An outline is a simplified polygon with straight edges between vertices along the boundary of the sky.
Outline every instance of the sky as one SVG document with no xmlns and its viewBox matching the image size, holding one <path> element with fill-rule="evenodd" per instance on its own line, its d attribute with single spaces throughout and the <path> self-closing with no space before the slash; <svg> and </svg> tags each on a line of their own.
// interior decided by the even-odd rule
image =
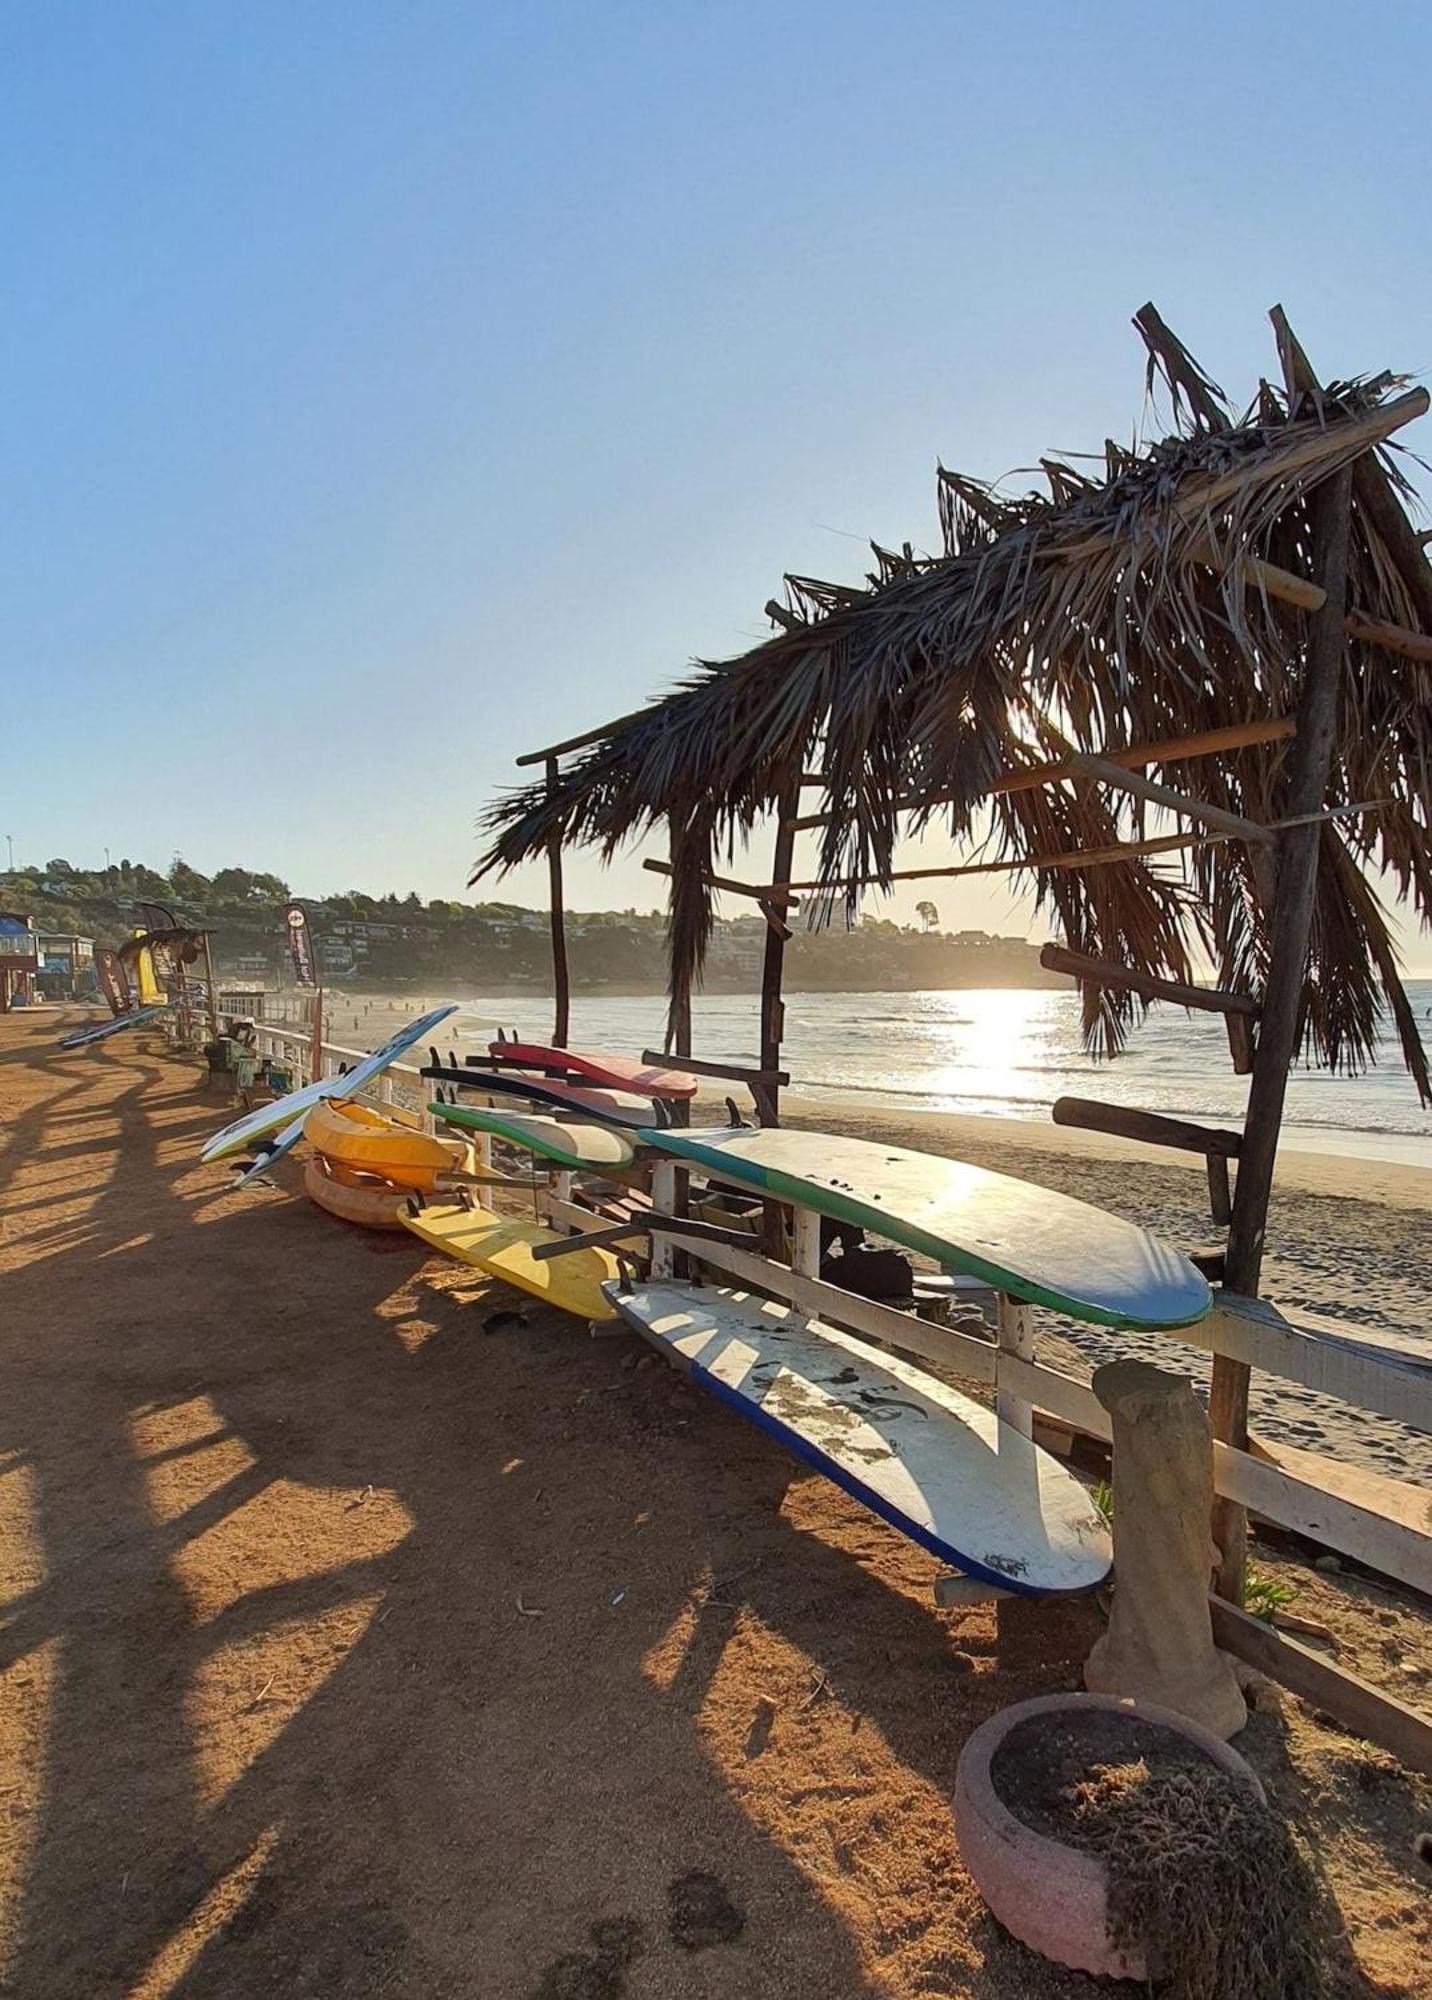
<svg viewBox="0 0 1432 2000">
<path fill-rule="evenodd" d="M 545 4 L 252 0 L 241 6 L 48 2 L 0 11 L 0 383 L 0 826 L 20 858 L 253 866 L 314 895 L 350 888 L 463 897 L 482 805 L 515 779 L 514 756 L 633 708 L 699 658 L 736 654 L 769 632 L 760 610 L 787 570 L 858 582 L 869 538 L 936 547 L 935 463 L 1014 482 L 1048 450 L 1096 450 L 1148 420 L 1134 311 L 1148 298 L 1240 404 L 1276 365 L 1266 310 L 1281 300 L 1315 364 L 1332 376 L 1384 368 L 1432 375 L 1432 276 L 1425 191 L 1432 174 L 1432 10 L 1324 5 L 913 4 Z M 913 887 L 871 911 L 907 920 L 928 893 L 949 927 L 1044 932 L 1006 887 L 986 883 Z M 664 891 L 635 854 L 610 869 L 574 853 L 567 888 L 576 907 L 653 907 Z M 530 869 L 478 894 L 545 901 L 545 877 Z M 1427 936 L 1407 938 L 1412 963 L 1432 963 Z M 1427 420 L 1405 438 L 1432 454 Z M 948 858 L 933 840 L 909 864 Z"/>
</svg>

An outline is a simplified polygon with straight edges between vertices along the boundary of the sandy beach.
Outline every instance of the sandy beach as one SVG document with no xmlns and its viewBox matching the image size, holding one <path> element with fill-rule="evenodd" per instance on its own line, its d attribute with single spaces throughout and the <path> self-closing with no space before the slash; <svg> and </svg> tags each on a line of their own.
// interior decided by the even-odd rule
<svg viewBox="0 0 1432 2000">
<path fill-rule="evenodd" d="M 0 1601 L 0 1966 L 20 2000 L 246 2000 L 263 1993 L 503 2000 L 877 2000 L 1095 2000 L 1109 1989 L 1030 1957 L 987 1917 L 952 1840 L 949 1799 L 959 1748 L 976 1723 L 1008 1702 L 1076 1682 L 1100 1615 L 1087 1599 L 1001 1621 L 990 1607 L 933 1609 L 933 1561 L 717 1405 L 695 1396 L 627 1336 L 604 1340 L 541 1310 L 487 1334 L 486 1312 L 513 1299 L 409 1241 L 355 1233 L 302 1200 L 297 1170 L 241 1196 L 195 1155 L 228 1108 L 201 1088 L 201 1068 L 135 1036 L 65 1058 L 49 1011 L 0 1020 Z M 1432 1926 L 1414 1835 L 1432 1823 L 1432 1787 L 1266 1684 L 1240 1743 L 1298 1829 L 1345 1924 L 1344 1992 L 1387 1999 L 1423 1993 Z M 1426 1213 L 1386 1188 L 1334 1194 L 1284 1186 L 1277 1213 L 1279 1284 L 1324 1307 L 1347 1301 L 1416 1331 Z M 1255 1556 L 1368 1680 L 1417 1702 L 1432 1683 L 1432 1620 L 1408 1595 L 1261 1543 Z M 1201 1182 L 1178 1167 L 1140 1170 L 1097 1148 L 1016 1144 L 979 1123 L 961 1148 L 1202 1241 Z"/>
</svg>

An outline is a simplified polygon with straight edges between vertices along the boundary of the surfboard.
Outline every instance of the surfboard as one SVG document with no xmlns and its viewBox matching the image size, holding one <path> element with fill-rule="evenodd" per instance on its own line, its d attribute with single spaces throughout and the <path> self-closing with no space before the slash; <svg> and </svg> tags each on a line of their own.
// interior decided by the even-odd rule
<svg viewBox="0 0 1432 2000">
<path fill-rule="evenodd" d="M 728 1288 L 649 1285 L 625 1292 L 612 1283 L 606 1291 L 620 1316 L 693 1379 L 940 1560 L 1001 1588 L 1031 1596 L 1087 1591 L 1103 1581 L 1112 1561 L 1108 1530 L 1086 1491 L 1058 1461 L 982 1406 L 916 1367 L 802 1313 Z"/>
<path fill-rule="evenodd" d="M 460 1087 L 501 1098 L 514 1098 L 542 1106 L 545 1110 L 581 1114 L 604 1123 L 635 1131 L 654 1125 L 656 1115 L 652 1099 L 631 1093 L 576 1085 L 520 1072 L 494 1072 L 465 1066 Z M 456 1075 L 445 1074 L 441 1081 L 457 1081 Z"/>
<path fill-rule="evenodd" d="M 458 1011 L 456 1002 L 432 1010 L 398 1030 L 388 1041 L 343 1076 L 320 1078 L 278 1100 L 249 1112 L 214 1135 L 201 1150 L 200 1159 L 206 1163 L 252 1146 L 325 1098 L 347 1098 L 357 1093 L 408 1050 L 424 1039 L 439 1023 Z"/>
<path fill-rule="evenodd" d="M 167 1002 L 161 1002 L 112 1018 L 94 1026 L 74 1031 L 60 1039 L 58 1046 L 61 1050 L 68 1050 L 102 1041 L 128 1030 L 169 1011 Z"/>
<path fill-rule="evenodd" d="M 460 1129 L 485 1132 L 570 1169 L 629 1166 L 635 1158 L 635 1148 L 619 1130 L 594 1124 L 564 1123 L 545 1116 L 433 1102 L 427 1107 L 433 1116 Z"/>
<path fill-rule="evenodd" d="M 705 1169 L 707 1173 L 854 1224 L 989 1283 L 994 1289 L 1089 1322 L 1127 1329 L 1172 1328 L 1195 1323 L 1211 1309 L 1211 1287 L 1188 1259 L 1144 1230 L 1089 1204 L 1036 1185 L 953 1160 L 881 1143 L 804 1130 L 733 1128 L 726 1131 L 647 1130 L 642 1142 Z"/>
<path fill-rule="evenodd" d="M 240 1190 L 268 1172 L 280 1160 L 292 1152 L 304 1135 L 305 1116 L 301 1115 L 285 1128 L 271 1144 L 258 1144 L 255 1160 L 231 1183 L 230 1192 Z"/>
<path fill-rule="evenodd" d="M 593 1247 L 543 1262 L 531 1256 L 535 1246 L 563 1240 L 562 1233 L 539 1224 L 502 1217 L 480 1206 L 429 1204 L 402 1215 L 404 1226 L 437 1251 L 453 1257 L 526 1292 L 547 1304 L 587 1320 L 612 1321 L 618 1316 L 602 1287 L 620 1276 L 616 1260 L 604 1250 Z"/>
<path fill-rule="evenodd" d="M 689 1099 L 697 1093 L 699 1079 L 687 1072 L 645 1064 L 641 1061 L 604 1051 L 584 1051 L 511 1040 L 500 1040 L 489 1043 L 489 1052 L 493 1057 L 539 1070 L 558 1069 L 600 1086 L 632 1091 L 652 1098 Z"/>
</svg>

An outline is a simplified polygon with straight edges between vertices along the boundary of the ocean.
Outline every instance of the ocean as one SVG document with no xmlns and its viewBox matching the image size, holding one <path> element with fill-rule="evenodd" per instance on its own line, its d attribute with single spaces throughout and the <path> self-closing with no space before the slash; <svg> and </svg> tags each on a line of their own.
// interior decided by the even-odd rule
<svg viewBox="0 0 1432 2000">
<path fill-rule="evenodd" d="M 1061 1095 L 1080 1095 L 1214 1123 L 1241 1123 L 1249 1080 L 1233 1075 L 1221 1018 L 1154 1006 L 1120 1058 L 1098 1063 L 1081 1050 L 1078 999 L 1072 991 L 973 990 L 870 994 L 788 993 L 783 1061 L 795 1092 L 815 1098 L 858 1094 L 864 1102 L 887 1101 L 902 1108 L 1048 1122 L 1052 1102 Z M 1422 1109 L 1393 1037 L 1384 1033 L 1374 1068 L 1354 1077 L 1297 1068 L 1290 1077 L 1284 1132 L 1287 1148 L 1328 1151 L 1432 1167 L 1432 1114 Z M 572 1043 L 633 1053 L 661 1046 L 665 1009 L 661 996 L 577 996 L 572 1000 Z M 693 1053 L 703 1059 L 756 1063 L 759 1013 L 753 996 L 714 995 L 697 998 L 693 1008 Z M 551 1002 L 538 997 L 478 997 L 465 1001 L 458 1027 L 466 1040 L 497 1024 L 516 1025 L 529 1037 L 551 1032 Z M 329 1034 L 340 1041 L 348 1025 L 365 1029 L 358 1046 L 370 1046 L 386 1011 L 382 1001 L 334 996 Z M 1432 1044 L 1432 979 L 1409 981 L 1409 996 Z M 720 1086 L 712 1083 L 702 1095 L 714 1099 Z M 430 1002 L 403 1003 L 403 1014 Z"/>
</svg>

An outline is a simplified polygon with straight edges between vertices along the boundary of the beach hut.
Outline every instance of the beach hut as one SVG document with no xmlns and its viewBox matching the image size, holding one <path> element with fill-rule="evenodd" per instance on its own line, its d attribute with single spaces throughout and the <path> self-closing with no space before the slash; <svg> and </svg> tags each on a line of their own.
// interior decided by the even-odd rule
<svg viewBox="0 0 1432 2000">
<path fill-rule="evenodd" d="M 1424 922 L 1432 918 L 1432 576 L 1393 439 L 1428 408 L 1427 392 L 1390 373 L 1321 381 L 1279 308 L 1271 313 L 1280 380 L 1263 382 L 1242 416 L 1149 305 L 1134 319 L 1147 351 L 1147 387 L 1161 383 L 1173 410 L 1173 433 L 1131 448 L 1109 441 L 1093 461 L 1043 460 L 1047 491 L 1008 495 L 944 468 L 938 474 L 940 550 L 874 548 L 874 571 L 857 587 L 788 576 L 769 641 L 728 662 L 701 662 L 680 686 L 642 709 L 519 760 L 543 773 L 490 806 L 474 878 L 546 855 L 551 868 L 560 1034 L 566 1034 L 559 864 L 568 843 L 595 843 L 609 856 L 631 838 L 666 831 L 670 882 L 670 1048 L 688 1053 L 690 1008 L 718 892 L 753 898 L 767 916 L 760 1078 L 780 1080 L 782 950 L 796 898 L 815 922 L 898 880 L 1008 870 L 1027 880 L 1064 935 L 1047 960 L 1079 980 L 1088 1046 L 1114 1054 L 1150 1001 L 1168 999 L 1223 1015 L 1234 1068 L 1251 1079 L 1243 1131 L 1224 1135 L 1144 1116 L 1138 1136 L 1203 1148 L 1228 1237 L 1219 1272 L 1229 1292 L 1256 1298 L 1288 1068 L 1297 1057 L 1349 1071 L 1369 1061 L 1384 1007 L 1423 1103 L 1432 1101 L 1426 1055 L 1377 885 L 1387 879 Z M 1223 1354 L 1214 1361 L 1215 1433 L 1235 1447 L 1246 1443 L 1248 1366 Z M 1242 1512 L 1225 1500 L 1217 1520 L 1225 1595 L 1242 1594 Z M 942 825 L 956 850 L 945 868 L 900 869 L 901 838 Z M 769 881 L 734 881 L 730 858 L 769 820 L 776 830 Z M 793 859 L 800 833 L 817 836 L 816 866 L 798 880 Z M 1239 1167 L 1229 1202 L 1227 1158 Z"/>
</svg>

